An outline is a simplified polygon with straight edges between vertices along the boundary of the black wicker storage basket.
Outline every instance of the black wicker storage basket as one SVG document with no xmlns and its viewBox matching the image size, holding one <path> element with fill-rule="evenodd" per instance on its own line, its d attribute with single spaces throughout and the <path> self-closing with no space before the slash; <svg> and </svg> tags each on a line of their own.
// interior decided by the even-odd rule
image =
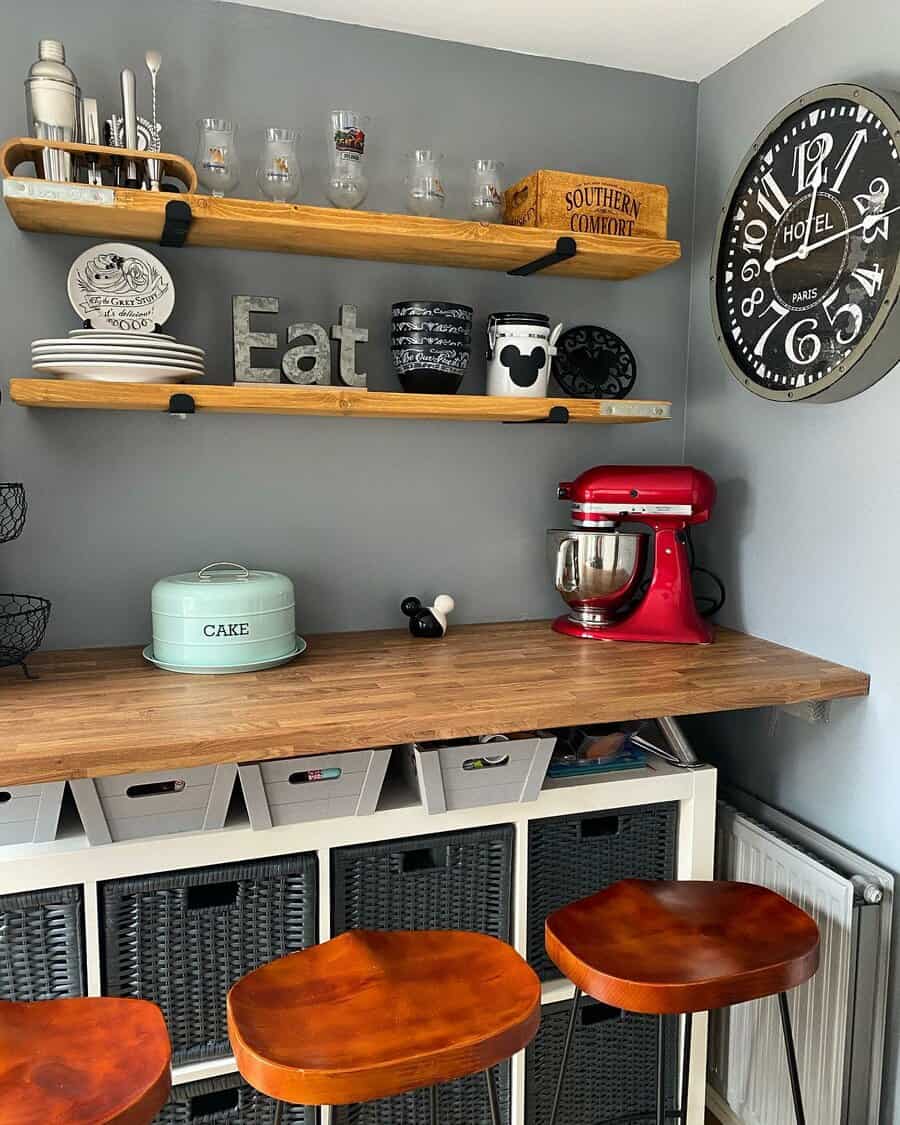
<svg viewBox="0 0 900 1125">
<path fill-rule="evenodd" d="M 23 1001 L 44 1000 L 85 995 L 82 888 L 77 885 L 27 893 L 0 896 L 0 999 Z"/>
<path fill-rule="evenodd" d="M 425 1088 L 402 1095 L 369 1102 L 335 1107 L 334 1114 L 335 1125 L 431 1125 L 430 1102 L 430 1090 Z M 480 1072 L 442 1085 L 438 1089 L 438 1125 L 490 1125 L 490 1109 L 484 1074 Z M 492 1071 L 497 1087 L 502 1124 L 510 1125 L 510 1063 L 504 1062 Z"/>
<path fill-rule="evenodd" d="M 565 1125 L 601 1125 L 612 1121 L 642 1125 L 656 1118 L 658 1016 L 623 1012 L 582 997 L 557 1119 Z M 543 1007 L 541 1024 L 535 1040 L 526 1049 L 525 1125 L 542 1125 L 549 1120 L 571 1006 L 569 1000 Z M 676 1017 L 666 1017 L 666 1110 L 674 1110 L 676 1079 L 679 1067 L 677 1056 L 678 1025 Z"/>
<path fill-rule="evenodd" d="M 528 959 L 542 980 L 558 979 L 561 975 L 544 951 L 544 925 L 546 917 L 557 909 L 626 878 L 666 879 L 675 877 L 677 803 L 672 802 L 534 821 L 529 826 L 528 857 Z"/>
<path fill-rule="evenodd" d="M 121 880 L 102 884 L 100 891 L 103 924 L 104 990 L 107 995 L 147 998 L 161 1007 L 171 1036 L 174 1064 L 229 1054 L 225 1004 L 227 991 L 238 978 L 265 963 L 317 941 L 317 860 L 312 853 Z"/>
<path fill-rule="evenodd" d="M 500 825 L 487 828 L 336 849 L 332 854 L 332 911 L 333 931 L 336 935 L 349 929 L 452 929 L 476 931 L 509 940 L 511 921 L 511 887 L 514 828 L 510 825 Z"/>
<path fill-rule="evenodd" d="M 237 1073 L 174 1086 L 169 1100 L 152 1125 L 273 1125 L 275 1117 L 275 1102 L 254 1090 Z M 282 1115 L 282 1125 L 316 1125 L 318 1115 L 315 1107 L 286 1106 Z"/>
</svg>

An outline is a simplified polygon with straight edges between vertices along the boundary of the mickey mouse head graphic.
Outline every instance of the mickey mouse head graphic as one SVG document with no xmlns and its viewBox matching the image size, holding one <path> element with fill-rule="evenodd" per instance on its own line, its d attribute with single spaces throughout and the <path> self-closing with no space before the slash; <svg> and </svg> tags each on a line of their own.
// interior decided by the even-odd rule
<svg viewBox="0 0 900 1125">
<path fill-rule="evenodd" d="M 529 355 L 523 355 L 517 345 L 508 344 L 504 346 L 499 355 L 500 363 L 509 370 L 511 380 L 516 386 L 524 388 L 533 386 L 536 382 L 547 361 L 546 349 L 541 346 L 534 346 Z"/>
</svg>

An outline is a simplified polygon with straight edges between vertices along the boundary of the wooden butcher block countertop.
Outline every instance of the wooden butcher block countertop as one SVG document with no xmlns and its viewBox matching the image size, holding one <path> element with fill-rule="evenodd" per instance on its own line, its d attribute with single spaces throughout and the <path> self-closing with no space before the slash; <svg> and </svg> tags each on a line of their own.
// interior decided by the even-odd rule
<svg viewBox="0 0 900 1125">
<path fill-rule="evenodd" d="M 719 628 L 712 646 L 689 646 L 581 641 L 553 633 L 547 620 L 452 627 L 444 640 L 415 640 L 404 630 L 310 636 L 307 654 L 282 667 L 257 673 L 208 676 L 164 672 L 143 661 L 140 648 L 89 649 L 35 654 L 28 666 L 41 677 L 29 682 L 16 667 L 0 670 L 0 786 L 182 766 L 249 761 L 485 733 L 727 710 L 865 695 L 870 682 L 866 674 L 736 632 Z"/>
</svg>

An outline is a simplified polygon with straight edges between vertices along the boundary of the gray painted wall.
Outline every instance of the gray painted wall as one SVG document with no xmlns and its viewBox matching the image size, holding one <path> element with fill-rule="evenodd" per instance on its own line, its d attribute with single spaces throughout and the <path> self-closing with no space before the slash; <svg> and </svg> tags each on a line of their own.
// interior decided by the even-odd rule
<svg viewBox="0 0 900 1125">
<path fill-rule="evenodd" d="M 398 600 L 406 593 L 453 592 L 459 605 L 456 621 L 546 616 L 559 609 L 544 557 L 543 529 L 567 519 L 554 485 L 595 461 L 681 459 L 689 277 L 687 262 L 635 283 L 612 284 L 238 252 L 163 250 L 177 287 L 177 308 L 169 326 L 180 338 L 207 348 L 210 378 L 230 381 L 230 295 L 249 292 L 283 297 L 280 334 L 296 319 L 332 324 L 340 302 L 356 303 L 372 341 L 360 351 L 374 388 L 396 388 L 387 345 L 390 303 L 408 297 L 462 300 L 476 307 L 478 344 L 464 391 L 483 390 L 483 321 L 492 310 L 522 307 L 568 322 L 606 324 L 631 343 L 639 363 L 639 394 L 675 400 L 674 422 L 646 427 L 547 427 L 213 416 L 182 422 L 149 414 L 28 411 L 6 402 L 0 410 L 0 479 L 24 480 L 32 507 L 24 537 L 0 551 L 0 588 L 44 593 L 55 602 L 47 647 L 140 642 L 149 638 L 149 589 L 155 578 L 225 558 L 286 572 L 295 578 L 301 631 L 399 625 Z M 297 124 L 304 130 L 305 202 L 323 203 L 324 112 L 336 104 L 363 107 L 374 117 L 370 138 L 373 209 L 403 210 L 401 153 L 428 142 L 447 153 L 448 215 L 462 215 L 466 162 L 485 153 L 504 159 L 510 182 L 537 166 L 591 170 L 670 185 L 672 237 L 690 241 L 697 92 L 693 84 L 198 1 L 34 0 L 7 12 L 0 44 L 0 136 L 18 135 L 24 127 L 22 80 L 42 35 L 62 38 L 85 93 L 98 96 L 104 116 L 116 106 L 119 67 L 130 64 L 139 74 L 139 103 L 150 105 L 143 53 L 149 46 L 161 49 L 160 104 L 167 148 L 193 155 L 196 118 L 208 114 L 235 116 L 242 130 L 242 192 L 255 197 L 254 163 L 265 124 Z M 28 373 L 31 339 L 64 334 L 77 324 L 64 294 L 71 260 L 95 240 L 25 235 L 4 218 L 0 223 L 2 378 Z"/>
<path fill-rule="evenodd" d="M 900 868 L 900 760 L 895 741 L 900 722 L 900 608 L 893 562 L 900 547 L 896 518 L 900 481 L 897 428 L 900 411 L 900 370 L 864 394 L 841 404 L 778 406 L 749 395 L 727 374 L 711 332 L 707 276 L 717 214 L 732 174 L 758 131 L 778 109 L 806 90 L 833 81 L 860 81 L 890 89 L 900 87 L 896 45 L 900 36 L 900 9 L 894 0 L 867 0 L 852 6 L 830 0 L 701 83 L 686 458 L 710 471 L 719 482 L 721 499 L 712 522 L 697 539 L 727 581 L 730 599 L 723 620 L 748 631 L 871 672 L 872 698 L 836 706 L 832 724 L 823 730 L 785 717 L 771 739 L 764 713 L 734 714 L 703 720 L 704 754 L 717 757 L 725 776 L 896 871 Z M 900 989 L 895 968 L 882 1123 L 899 1122 L 898 1051 L 900 1044 Z"/>
</svg>

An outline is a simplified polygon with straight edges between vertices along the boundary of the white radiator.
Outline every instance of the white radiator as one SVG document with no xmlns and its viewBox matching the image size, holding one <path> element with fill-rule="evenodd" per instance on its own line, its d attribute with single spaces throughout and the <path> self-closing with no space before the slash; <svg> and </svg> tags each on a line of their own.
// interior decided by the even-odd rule
<svg viewBox="0 0 900 1125">
<path fill-rule="evenodd" d="M 881 1087 L 893 888 L 891 875 L 806 826 L 747 795 L 735 792 L 719 803 L 717 831 L 717 877 L 760 884 L 777 891 L 810 913 L 821 928 L 820 970 L 812 980 L 789 994 L 806 1117 L 810 1125 L 878 1125 Z M 728 1125 L 794 1125 L 787 1065 L 776 998 L 766 998 L 714 1014 L 710 1026 L 709 1080 L 713 1093 L 711 1105 Z"/>
</svg>

